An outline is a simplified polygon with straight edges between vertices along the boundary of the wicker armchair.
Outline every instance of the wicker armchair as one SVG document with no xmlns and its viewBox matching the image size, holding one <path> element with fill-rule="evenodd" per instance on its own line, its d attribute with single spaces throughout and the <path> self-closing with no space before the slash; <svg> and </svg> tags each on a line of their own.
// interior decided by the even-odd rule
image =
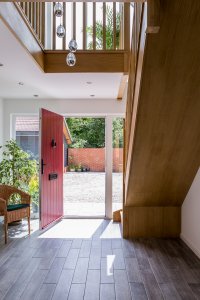
<svg viewBox="0 0 200 300">
<path fill-rule="evenodd" d="M 8 224 L 14 221 L 17 221 L 22 219 L 23 218 L 27 217 L 28 219 L 28 232 L 30 235 L 30 205 L 31 199 L 30 195 L 12 186 L 4 185 L 0 185 L 0 216 L 4 216 L 4 221 L 5 239 L 5 243 L 7 243 L 7 232 Z M 12 194 L 19 194 L 21 197 L 21 202 L 20 204 L 12 205 L 8 205 L 8 202 Z"/>
</svg>

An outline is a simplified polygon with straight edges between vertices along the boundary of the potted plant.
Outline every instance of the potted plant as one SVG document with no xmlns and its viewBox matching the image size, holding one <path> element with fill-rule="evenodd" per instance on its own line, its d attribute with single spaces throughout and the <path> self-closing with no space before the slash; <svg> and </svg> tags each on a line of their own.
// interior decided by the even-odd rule
<svg viewBox="0 0 200 300">
<path fill-rule="evenodd" d="M 76 167 L 75 166 L 74 164 L 70 164 L 69 167 L 70 172 L 75 172 Z"/>
<path fill-rule="evenodd" d="M 83 171 L 82 170 L 82 166 L 80 162 L 76 167 L 76 171 L 79 172 Z"/>
</svg>

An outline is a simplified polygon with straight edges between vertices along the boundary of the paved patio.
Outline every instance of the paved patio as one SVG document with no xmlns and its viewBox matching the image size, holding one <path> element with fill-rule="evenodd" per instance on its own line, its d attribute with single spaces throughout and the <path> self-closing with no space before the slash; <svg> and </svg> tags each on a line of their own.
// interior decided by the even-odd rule
<svg viewBox="0 0 200 300">
<path fill-rule="evenodd" d="M 69 216 L 105 216 L 105 173 L 95 172 L 69 172 L 64 174 L 64 215 Z M 122 173 L 113 173 L 113 210 L 121 209 L 122 205 Z"/>
</svg>

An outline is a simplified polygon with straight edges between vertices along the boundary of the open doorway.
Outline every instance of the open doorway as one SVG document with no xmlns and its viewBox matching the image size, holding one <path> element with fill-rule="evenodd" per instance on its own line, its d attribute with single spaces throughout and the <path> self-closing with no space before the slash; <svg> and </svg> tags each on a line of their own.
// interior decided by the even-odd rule
<svg viewBox="0 0 200 300">
<path fill-rule="evenodd" d="M 118 116 L 95 117 L 71 117 L 65 118 L 63 133 L 64 161 L 63 187 L 64 193 L 64 216 L 71 217 L 103 217 L 112 218 L 112 212 L 122 208 L 123 194 L 123 118 Z M 25 151 L 31 155 L 31 159 L 35 159 L 39 166 L 38 153 L 39 120 L 38 116 L 26 115 L 14 116 L 14 131 L 13 138 L 17 140 L 17 144 Z M 39 190 L 38 172 L 30 184 L 32 200 L 32 217 L 38 217 L 39 199 L 38 200 Z"/>
<path fill-rule="evenodd" d="M 68 145 L 67 156 L 68 165 L 64 177 L 64 215 L 69 217 L 73 216 L 80 217 L 78 216 L 91 217 L 105 217 L 105 118 L 84 117 L 80 118 L 65 118 L 71 137 L 72 143 Z"/>
</svg>

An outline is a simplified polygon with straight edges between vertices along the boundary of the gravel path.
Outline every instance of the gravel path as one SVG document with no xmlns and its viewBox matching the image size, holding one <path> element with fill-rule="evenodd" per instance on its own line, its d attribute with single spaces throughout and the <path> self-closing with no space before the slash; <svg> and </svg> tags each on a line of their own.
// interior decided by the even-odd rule
<svg viewBox="0 0 200 300">
<path fill-rule="evenodd" d="M 91 202 L 100 203 L 105 202 L 105 173 L 95 172 L 69 172 L 64 174 L 64 201 L 72 203 L 73 202 L 80 202 L 78 203 L 87 202 Z M 122 173 L 113 173 L 113 202 L 120 203 L 122 202 Z"/>
</svg>

